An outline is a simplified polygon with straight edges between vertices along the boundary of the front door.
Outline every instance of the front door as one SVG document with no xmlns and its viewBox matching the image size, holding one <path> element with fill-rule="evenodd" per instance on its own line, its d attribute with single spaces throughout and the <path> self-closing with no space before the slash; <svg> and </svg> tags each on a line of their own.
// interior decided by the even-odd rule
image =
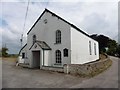
<svg viewBox="0 0 120 90">
<path fill-rule="evenodd" d="M 36 68 L 40 68 L 40 51 L 32 51 L 33 59 L 33 67 Z"/>
</svg>

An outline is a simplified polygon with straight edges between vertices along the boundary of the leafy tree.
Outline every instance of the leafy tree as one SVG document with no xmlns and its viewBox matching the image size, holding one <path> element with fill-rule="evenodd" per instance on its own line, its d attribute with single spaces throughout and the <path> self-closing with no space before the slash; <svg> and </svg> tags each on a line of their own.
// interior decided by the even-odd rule
<svg viewBox="0 0 120 90">
<path fill-rule="evenodd" d="M 120 44 L 118 44 L 116 49 L 116 53 L 120 58 Z"/>
<path fill-rule="evenodd" d="M 2 53 L 0 48 L 0 57 L 2 57 Z"/>
<path fill-rule="evenodd" d="M 93 34 L 89 36 L 92 38 L 94 38 L 92 39 L 99 41 L 97 40 L 98 36 L 97 34 Z"/>
<path fill-rule="evenodd" d="M 114 40 L 113 40 L 106 36 L 102 35 L 92 34 L 94 35 L 89 36 L 99 42 L 99 52 L 102 53 L 106 53 L 110 55 L 115 55 L 116 54 L 120 55 L 120 45 L 117 45 L 117 42 Z M 107 48 L 109 49 L 106 49 Z"/>
<path fill-rule="evenodd" d="M 1 52 L 3 57 L 7 57 L 8 55 L 7 50 L 8 52 L 8 48 L 4 47 L 3 46 Z"/>
<path fill-rule="evenodd" d="M 99 52 L 101 53 L 106 52 L 105 48 L 108 47 L 109 38 L 103 35 L 100 35 L 94 34 L 90 36 L 92 38 L 99 42 Z"/>
<path fill-rule="evenodd" d="M 108 43 L 108 49 L 107 53 L 110 55 L 115 55 L 116 53 L 117 48 L 117 44 L 115 40 L 111 40 L 111 38 Z"/>
</svg>

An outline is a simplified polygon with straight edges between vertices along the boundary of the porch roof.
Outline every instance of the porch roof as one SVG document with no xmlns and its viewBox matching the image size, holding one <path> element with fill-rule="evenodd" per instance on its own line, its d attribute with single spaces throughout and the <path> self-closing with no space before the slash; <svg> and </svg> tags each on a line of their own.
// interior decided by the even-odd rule
<svg viewBox="0 0 120 90">
<path fill-rule="evenodd" d="M 38 41 L 38 39 L 30 48 L 29 50 L 33 47 L 36 42 L 43 50 L 51 50 L 51 49 L 46 42 L 42 41 Z"/>
</svg>

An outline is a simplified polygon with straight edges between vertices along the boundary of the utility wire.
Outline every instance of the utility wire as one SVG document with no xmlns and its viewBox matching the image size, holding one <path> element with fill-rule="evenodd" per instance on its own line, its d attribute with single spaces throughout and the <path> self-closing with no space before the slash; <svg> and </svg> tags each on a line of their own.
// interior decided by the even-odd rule
<svg viewBox="0 0 120 90">
<path fill-rule="evenodd" d="M 23 41 L 23 37 L 25 28 L 27 16 L 29 7 L 29 4 L 30 0 L 28 0 L 27 9 L 26 10 L 25 19 L 22 32 L 20 42 L 21 42 L 21 46 L 22 48 Z"/>
<path fill-rule="evenodd" d="M 22 34 L 24 34 L 25 27 L 26 23 L 27 16 L 29 7 L 29 4 L 30 0 L 28 0 L 27 9 L 26 10 L 25 19 L 24 23 L 23 30 Z"/>
</svg>

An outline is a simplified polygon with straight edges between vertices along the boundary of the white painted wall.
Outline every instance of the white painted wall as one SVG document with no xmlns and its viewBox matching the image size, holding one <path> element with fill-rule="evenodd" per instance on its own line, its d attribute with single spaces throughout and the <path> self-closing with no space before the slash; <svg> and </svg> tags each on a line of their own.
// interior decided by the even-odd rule
<svg viewBox="0 0 120 90">
<path fill-rule="evenodd" d="M 98 46 L 98 42 L 92 39 L 78 31 L 71 27 L 71 64 L 81 64 L 97 60 L 98 58 L 99 60 L 99 53 Z M 91 41 L 92 45 L 91 44 L 92 48 L 92 55 L 90 55 L 89 50 L 89 41 Z M 96 43 L 96 47 L 98 47 L 96 49 L 97 55 L 95 55 L 94 50 L 94 43 Z"/>
<path fill-rule="evenodd" d="M 27 57 L 27 52 L 26 54 L 27 50 L 27 44 L 21 51 L 20 56 L 22 56 L 22 53 L 25 53 L 25 57 Z"/>
<path fill-rule="evenodd" d="M 65 64 L 81 64 L 85 63 L 99 59 L 99 52 L 98 48 L 96 49 L 97 55 L 94 55 L 94 51 L 93 44 L 96 43 L 96 47 L 98 47 L 98 42 L 90 38 L 79 32 L 73 28 L 68 24 L 56 17 L 51 15 L 50 13 L 46 12 L 45 12 L 43 16 L 41 18 L 36 24 L 34 27 L 29 33 L 27 37 L 27 56 L 31 67 L 33 66 L 32 63 L 33 63 L 32 56 L 32 50 L 41 50 L 41 55 L 39 56 L 42 56 L 41 59 L 42 60 L 43 60 L 43 56 L 44 55 L 44 65 L 47 66 L 54 66 L 55 64 L 55 52 L 56 50 L 60 50 L 62 54 L 62 67 Z M 45 51 L 44 54 L 43 53 L 42 49 L 38 48 L 29 50 L 33 43 L 33 38 L 32 40 L 33 35 L 36 35 L 37 40 L 41 41 L 45 41 L 50 47 L 53 50 L 47 51 Z M 61 32 L 61 44 L 55 44 L 55 34 L 56 30 L 60 30 Z M 89 41 L 93 42 L 92 43 L 92 55 L 89 54 Z M 64 49 L 67 48 L 68 50 L 68 57 L 64 57 L 63 54 L 63 49 Z M 44 23 L 44 20 L 47 19 L 47 24 Z M 43 65 L 43 61 L 42 62 L 42 66 Z"/>
<path fill-rule="evenodd" d="M 44 66 L 51 66 L 51 51 L 49 50 L 44 50 Z"/>
<path fill-rule="evenodd" d="M 20 56 L 22 57 L 22 53 L 25 53 L 25 58 L 24 59 L 22 58 L 20 59 L 18 56 L 20 63 L 29 63 L 29 61 L 27 57 L 27 44 L 21 51 Z"/>
<path fill-rule="evenodd" d="M 55 52 L 58 48 L 61 51 L 62 55 L 62 65 L 64 65 L 66 63 L 70 63 L 70 25 L 69 25 L 63 21 L 54 16 L 53 17 L 50 13 L 46 12 L 41 18 L 30 33 L 29 33 L 27 38 L 28 50 L 27 53 L 28 51 L 28 57 L 30 61 L 30 63 L 32 63 L 31 50 L 28 49 L 30 48 L 32 44 L 32 36 L 35 34 L 37 36 L 37 40 L 44 41 L 51 47 L 49 48 L 52 48 L 50 55 L 52 56 L 49 56 L 51 60 L 48 61 L 52 61 L 48 63 L 52 64 L 49 66 L 54 66 L 55 62 Z M 56 30 L 59 30 L 57 29 L 61 30 L 61 35 L 62 33 L 61 40 L 61 44 L 55 44 L 55 34 Z M 66 48 L 69 50 L 69 57 L 63 57 L 63 49 Z M 48 23 L 46 24 L 43 23 L 44 19 L 47 19 L 48 21 Z M 47 57 L 45 57 L 46 59 L 47 61 Z"/>
</svg>

